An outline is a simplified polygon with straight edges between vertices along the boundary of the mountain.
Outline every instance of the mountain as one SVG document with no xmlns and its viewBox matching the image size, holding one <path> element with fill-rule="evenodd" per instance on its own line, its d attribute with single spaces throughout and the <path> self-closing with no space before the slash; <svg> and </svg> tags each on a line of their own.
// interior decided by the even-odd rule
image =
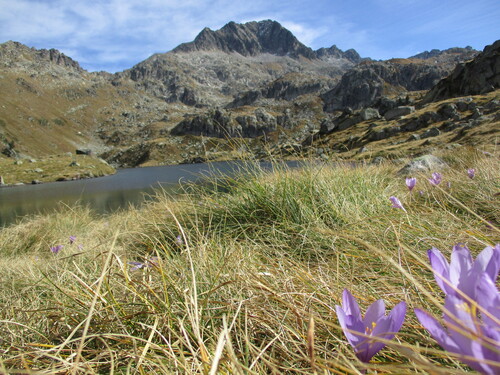
<svg viewBox="0 0 500 375">
<path fill-rule="evenodd" d="M 283 27 L 276 21 L 267 20 L 258 22 L 250 22 L 243 24 L 238 24 L 234 22 L 230 22 L 219 30 L 213 31 L 208 28 L 203 29 L 192 42 L 181 44 L 172 51 L 175 52 L 214 51 L 219 51 L 227 53 L 238 53 L 243 56 L 254 56 L 267 53 L 279 56 L 283 56 L 315 58 L 315 52 L 301 43 L 297 39 L 290 31 Z"/>
<path fill-rule="evenodd" d="M 132 83 L 114 84 L 113 75 L 106 73 L 90 73 L 81 68 L 77 62 L 56 50 L 39 50 L 14 42 L 0 43 L 0 135 L 0 154 L 15 157 L 37 157 L 74 151 L 80 148 L 93 150 L 96 155 L 107 149 L 105 136 L 115 133 L 120 134 L 124 144 L 130 144 L 138 141 L 137 132 L 145 126 L 159 121 L 165 114 L 166 104 L 158 99 L 136 89 Z"/>
<path fill-rule="evenodd" d="M 280 155 L 309 149 L 308 140 L 317 136 L 328 138 L 339 130 L 353 132 L 359 124 L 375 119 L 398 106 L 418 103 L 423 94 L 454 70 L 457 62 L 466 62 L 479 53 L 469 48 L 454 48 L 443 51 L 430 51 L 405 59 L 377 61 L 362 57 L 354 50 L 342 51 L 334 45 L 314 51 L 300 42 L 292 33 L 277 22 L 269 20 L 242 24 L 231 22 L 219 30 L 203 29 L 192 42 L 182 44 L 171 51 L 154 55 L 127 70 L 115 74 L 86 72 L 76 61 L 56 50 L 37 50 L 12 41 L 0 45 L 0 157 L 29 158 L 87 149 L 118 166 L 148 165 L 225 159 L 251 155 L 262 157 L 268 155 L 269 146 Z M 368 143 L 392 133 L 374 133 L 373 129 L 362 139 L 345 144 L 329 151 L 349 150 L 355 145 Z M 426 127 L 430 120 L 442 119 L 441 115 L 425 115 L 417 125 L 407 125 L 406 129 Z M 478 84 L 487 87 L 483 78 Z"/>
<path fill-rule="evenodd" d="M 428 102 L 461 96 L 483 94 L 500 88 L 500 40 L 493 44 L 485 47 L 482 53 L 473 60 L 465 64 L 461 64 L 457 65 L 453 73 L 430 90 L 423 101 Z"/>
<path fill-rule="evenodd" d="M 425 51 L 416 55 L 409 57 L 411 59 L 421 59 L 428 60 L 426 59 L 443 60 L 443 59 L 450 60 L 455 60 L 455 62 L 463 61 L 464 54 L 470 54 L 472 59 L 477 52 L 472 47 L 468 46 L 464 48 L 455 47 L 444 50 L 434 49 L 430 51 Z"/>
<path fill-rule="evenodd" d="M 197 107 L 226 106 L 247 91 L 260 91 L 271 82 L 280 79 L 290 73 L 302 74 L 315 77 L 325 82 L 318 89 L 326 90 L 334 85 L 348 68 L 352 67 L 361 59 L 355 50 L 351 50 L 344 52 L 334 46 L 316 51 L 304 45 L 288 30 L 275 21 L 270 20 L 240 24 L 231 22 L 216 32 L 206 28 L 200 32 L 194 41 L 182 44 L 167 53 L 154 55 L 119 75 L 124 79 L 131 79 L 146 91 L 169 102 L 178 102 Z"/>
<path fill-rule="evenodd" d="M 422 53 L 407 59 L 393 59 L 385 61 L 364 61 L 351 69 L 343 75 L 341 81 L 331 90 L 321 96 L 325 103 L 325 111 L 331 112 L 349 107 L 356 109 L 373 105 L 383 96 L 402 94 L 409 91 L 429 90 L 443 78 L 450 74 L 455 67 L 457 63 L 473 59 L 479 52 L 470 48 L 452 48 L 444 51 L 434 50 Z"/>
</svg>

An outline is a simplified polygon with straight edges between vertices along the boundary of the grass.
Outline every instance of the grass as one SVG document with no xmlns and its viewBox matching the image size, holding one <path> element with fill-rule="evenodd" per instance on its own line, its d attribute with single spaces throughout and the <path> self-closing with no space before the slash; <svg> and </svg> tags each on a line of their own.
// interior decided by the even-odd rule
<svg viewBox="0 0 500 375">
<path fill-rule="evenodd" d="M 449 258 L 451 247 L 458 242 L 466 243 L 475 255 L 486 246 L 500 242 L 499 180 L 498 155 L 487 156 L 474 150 L 446 156 L 451 167 L 443 172 L 443 184 L 434 188 L 419 174 L 416 190 L 411 195 L 392 164 L 351 168 L 315 164 L 296 171 L 278 167 L 272 174 L 254 168 L 243 178 L 213 182 L 212 188 L 190 187 L 183 196 L 172 198 L 163 194 L 143 208 L 101 217 L 82 207 L 64 208 L 50 215 L 29 218 L 0 232 L 0 373 L 124 373 L 283 374 L 356 374 L 365 368 L 370 373 L 416 374 L 423 373 L 443 374 L 467 372 L 467 367 L 437 345 L 417 321 L 412 311 L 416 306 L 439 313 L 444 298 L 434 282 L 425 251 L 435 245 Z M 340 329 L 335 312 L 344 288 L 351 290 L 363 308 L 382 297 L 390 309 L 403 299 L 408 305 L 408 313 L 400 334 L 368 364 L 359 363 Z M 408 212 L 391 208 L 389 198 L 393 194 L 400 199 Z M 65 247 L 57 254 L 52 254 L 49 247 L 62 243 Z M 476 178 L 468 179 L 465 169 L 476 168 Z M 134 271 L 131 261 L 145 265 Z M 69 235 L 77 236 L 76 243 L 69 244 Z"/>
<path fill-rule="evenodd" d="M 30 184 L 34 181 L 43 182 L 49 182 L 59 180 L 67 180 L 85 178 L 98 177 L 116 173 L 115 169 L 100 159 L 85 155 L 74 155 L 62 154 L 60 155 L 55 155 L 40 159 L 23 159 L 16 162 L 10 158 L 0 158 L 0 176 L 2 176 L 5 184 L 10 185 L 20 183 Z"/>
</svg>

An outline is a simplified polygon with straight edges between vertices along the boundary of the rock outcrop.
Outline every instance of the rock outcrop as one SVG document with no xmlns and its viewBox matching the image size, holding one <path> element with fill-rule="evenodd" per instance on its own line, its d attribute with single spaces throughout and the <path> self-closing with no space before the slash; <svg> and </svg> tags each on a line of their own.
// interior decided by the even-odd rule
<svg viewBox="0 0 500 375">
<path fill-rule="evenodd" d="M 208 28 L 203 29 L 198 35 L 193 42 L 185 43 L 180 45 L 173 50 L 173 52 L 216 51 L 220 51 L 228 53 L 236 52 L 244 56 L 254 56 L 260 54 L 268 53 L 280 56 L 285 56 L 315 58 L 316 56 L 313 50 L 299 42 L 295 36 L 288 30 L 275 21 L 267 20 L 258 22 L 250 22 L 243 24 L 238 24 L 234 22 L 230 22 L 219 30 L 215 31 Z"/>
<path fill-rule="evenodd" d="M 34 73 L 43 73 L 57 66 L 67 71 L 78 73 L 83 73 L 84 71 L 77 62 L 59 51 L 55 49 L 39 49 L 31 48 L 21 43 L 12 41 L 0 44 L 0 67 L 28 71 L 30 70 Z"/>
<path fill-rule="evenodd" d="M 259 108 L 251 115 L 242 115 L 234 117 L 231 112 L 220 109 L 210 110 L 205 114 L 192 117 L 184 120 L 171 130 L 171 135 L 201 135 L 211 137 L 223 138 L 246 137 L 252 138 L 263 135 L 276 130 L 278 123 L 277 118 L 264 110 Z"/>
<path fill-rule="evenodd" d="M 357 51 L 353 49 L 349 49 L 344 52 L 335 45 L 328 48 L 321 48 L 315 51 L 315 54 L 318 59 L 326 60 L 339 59 L 346 59 L 356 64 L 363 60 Z"/>
<path fill-rule="evenodd" d="M 247 105 L 252 105 L 260 99 L 264 98 L 269 99 L 283 100 L 290 101 L 302 95 L 311 94 L 320 94 L 328 90 L 333 86 L 335 81 L 327 77 L 323 77 L 318 75 L 299 73 L 288 73 L 278 79 L 271 82 L 263 87 L 256 90 L 247 91 L 237 95 L 233 101 L 226 106 L 226 108 L 234 108 Z"/>
<path fill-rule="evenodd" d="M 342 77 L 339 83 L 331 90 L 321 96 L 325 103 L 324 111 L 331 112 L 349 107 L 356 109 L 373 105 L 375 101 L 384 95 L 402 93 L 408 91 L 428 90 L 449 73 L 450 69 L 445 66 L 437 65 L 419 60 L 394 59 L 386 62 L 364 62 L 346 72 Z"/>
<path fill-rule="evenodd" d="M 478 52 L 470 48 L 454 48 L 443 51 L 434 51 L 420 54 L 408 59 L 393 59 L 383 62 L 363 61 L 345 73 L 339 83 L 330 91 L 322 95 L 325 105 L 324 110 L 330 112 L 350 107 L 355 109 L 374 105 L 379 98 L 385 95 L 393 95 L 410 91 L 429 90 L 452 71 L 458 62 L 466 61 L 476 56 Z M 386 109 L 380 108 L 382 114 Z"/>
<path fill-rule="evenodd" d="M 441 81 L 425 96 L 424 101 L 426 103 L 454 97 L 472 95 L 483 94 L 500 88 L 500 39 L 493 44 L 485 47 L 484 51 L 473 60 L 467 63 L 458 65 L 450 75 Z"/>
<path fill-rule="evenodd" d="M 409 57 L 409 59 L 420 59 L 427 60 L 432 59 L 434 62 L 443 64 L 444 63 L 457 63 L 472 59 L 480 52 L 469 46 L 465 47 L 466 48 L 455 47 L 444 50 L 433 49 L 430 51 L 425 51 L 416 55 Z"/>
<path fill-rule="evenodd" d="M 168 102 L 179 102 L 191 106 L 230 106 L 249 105 L 262 97 L 288 100 L 304 93 L 319 94 L 333 87 L 344 73 L 362 59 L 355 50 L 342 51 L 335 46 L 315 51 L 304 45 L 288 30 L 276 22 L 270 20 L 240 24 L 230 22 L 219 30 L 214 31 L 206 28 L 191 42 L 182 44 L 169 52 L 155 55 L 118 75 L 122 79 L 131 79 L 147 92 Z"/>
</svg>

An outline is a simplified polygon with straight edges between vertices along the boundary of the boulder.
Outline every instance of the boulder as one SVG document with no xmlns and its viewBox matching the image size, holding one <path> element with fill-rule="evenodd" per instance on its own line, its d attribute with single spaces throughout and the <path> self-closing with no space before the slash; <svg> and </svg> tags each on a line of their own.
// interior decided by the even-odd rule
<svg viewBox="0 0 500 375">
<path fill-rule="evenodd" d="M 88 155 L 88 156 L 92 155 L 92 151 L 89 149 L 76 149 L 75 153 L 78 155 Z"/>
<path fill-rule="evenodd" d="M 400 106 L 389 110 L 384 114 L 384 118 L 388 121 L 400 118 L 407 115 L 412 113 L 416 111 L 414 106 Z"/>
<path fill-rule="evenodd" d="M 360 110 L 359 114 L 362 120 L 365 121 L 369 120 L 376 119 L 380 118 L 380 115 L 377 109 L 371 108 L 365 108 Z"/>
<path fill-rule="evenodd" d="M 336 129 L 337 125 L 333 118 L 326 118 L 322 120 L 320 125 L 319 134 L 328 134 L 332 132 Z"/>
<path fill-rule="evenodd" d="M 447 164 L 441 159 L 433 155 L 428 154 L 414 159 L 407 164 L 401 169 L 396 173 L 399 175 L 413 175 L 421 173 L 434 172 L 442 170 L 447 167 Z"/>
<path fill-rule="evenodd" d="M 439 129 L 435 127 L 431 127 L 431 128 L 427 130 L 422 134 L 421 134 L 420 138 L 423 139 L 432 137 L 439 136 L 441 133 Z"/>
<path fill-rule="evenodd" d="M 461 117 L 458 111 L 457 105 L 453 103 L 445 103 L 447 104 L 443 104 L 438 110 L 437 113 L 444 119 L 450 119 L 457 120 Z"/>
</svg>

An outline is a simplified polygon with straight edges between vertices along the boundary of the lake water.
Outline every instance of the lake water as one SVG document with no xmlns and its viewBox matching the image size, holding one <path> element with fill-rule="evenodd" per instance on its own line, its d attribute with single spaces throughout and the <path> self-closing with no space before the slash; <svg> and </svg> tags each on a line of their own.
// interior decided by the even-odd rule
<svg viewBox="0 0 500 375">
<path fill-rule="evenodd" d="M 60 206 L 61 202 L 70 206 L 78 203 L 90 207 L 98 213 L 108 213 L 131 206 L 137 206 L 149 199 L 156 189 L 161 188 L 174 194 L 179 188 L 181 182 L 197 182 L 208 176 L 230 176 L 240 172 L 245 165 L 241 162 L 221 162 L 124 169 L 120 170 L 114 175 L 91 179 L 61 182 L 55 182 L 36 185 L 28 185 L 0 188 L 0 227 L 16 222 L 21 217 L 37 213 L 49 212 Z M 269 163 L 261 163 L 261 167 L 266 168 L 272 167 Z M 293 162 L 286 164 L 292 167 L 298 164 Z"/>
</svg>

